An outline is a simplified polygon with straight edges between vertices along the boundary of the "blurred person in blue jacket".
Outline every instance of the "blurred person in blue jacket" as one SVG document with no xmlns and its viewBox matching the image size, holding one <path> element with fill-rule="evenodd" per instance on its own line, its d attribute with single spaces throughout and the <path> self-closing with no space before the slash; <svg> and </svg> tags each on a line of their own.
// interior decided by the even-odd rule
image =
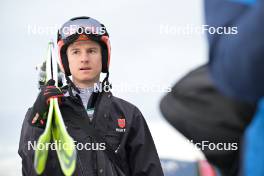
<svg viewBox="0 0 264 176">
<path fill-rule="evenodd" d="M 243 165 L 241 174 L 246 176 L 250 175 L 259 176 L 264 176 L 264 101 L 263 97 L 264 93 L 264 83 L 263 79 L 264 73 L 264 11 L 264 0 L 205 0 L 205 7 L 206 23 L 211 27 L 230 27 L 233 29 L 225 29 L 230 34 L 219 34 L 208 31 L 209 49 L 209 67 L 211 75 L 215 84 L 220 91 L 226 95 L 244 101 L 252 103 L 258 103 L 258 109 L 253 120 L 247 128 L 245 134 L 243 150 L 243 160 L 241 163 Z M 230 33 L 234 28 L 237 30 L 234 34 Z"/>
</svg>

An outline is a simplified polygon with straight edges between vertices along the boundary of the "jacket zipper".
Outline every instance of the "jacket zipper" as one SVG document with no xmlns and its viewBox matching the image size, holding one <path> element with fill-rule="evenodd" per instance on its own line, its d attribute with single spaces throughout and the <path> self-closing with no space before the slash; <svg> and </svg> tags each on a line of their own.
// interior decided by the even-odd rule
<svg viewBox="0 0 264 176">
<path fill-rule="evenodd" d="M 86 110 L 82 102 L 81 101 L 80 96 L 79 98 L 79 94 L 76 99 L 76 97 L 72 97 L 73 100 L 81 106 L 84 111 L 85 109 L 85 113 L 84 113 L 86 117 L 84 118 L 89 118 L 87 114 Z M 81 171 L 83 175 L 84 176 L 84 171 L 82 167 L 82 163 L 80 159 L 79 157 L 79 159 Z M 92 138 L 91 137 L 91 142 L 93 142 Z M 91 121 L 88 122 L 91 124 Z M 93 153 L 92 154 L 93 156 Z"/>
<path fill-rule="evenodd" d="M 89 120 L 89 124 L 93 126 L 95 129 L 95 119 L 97 114 L 98 104 L 102 97 L 103 92 L 99 94 L 95 103 L 94 111 L 92 120 Z M 83 109 L 84 111 L 85 109 L 85 115 L 86 117 L 84 118 L 89 118 L 88 113 L 87 115 L 86 109 L 83 104 L 81 100 L 79 95 L 77 95 L 77 99 L 74 97 L 73 96 L 74 101 L 81 105 Z M 95 166 L 96 172 L 97 174 L 98 169 L 97 162 L 95 162 Z M 93 152 L 95 151 L 92 151 L 92 157 L 93 157 L 97 155 Z M 92 144 L 94 141 L 92 137 L 90 137 L 91 141 Z M 96 157 L 95 157 L 96 159 L 98 158 Z"/>
</svg>

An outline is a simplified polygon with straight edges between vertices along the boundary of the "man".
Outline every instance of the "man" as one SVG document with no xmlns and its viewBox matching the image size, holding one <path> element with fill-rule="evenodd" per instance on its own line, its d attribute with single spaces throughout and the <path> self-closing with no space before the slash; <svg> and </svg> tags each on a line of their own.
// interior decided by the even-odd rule
<svg viewBox="0 0 264 176">
<path fill-rule="evenodd" d="M 105 140 L 106 146 L 111 148 L 121 161 L 117 163 L 107 152 L 100 150 L 77 150 L 77 166 L 74 175 L 101 176 L 117 176 L 121 175 L 132 176 L 162 176 L 163 174 L 158 155 L 151 135 L 145 120 L 140 111 L 133 105 L 123 100 L 113 96 L 109 90 L 108 75 L 109 77 L 110 47 L 109 36 L 104 26 L 96 20 L 88 17 L 77 17 L 66 22 L 58 32 L 58 44 L 60 61 L 68 83 L 67 89 L 63 88 L 62 91 L 58 88 L 54 86 L 54 81 L 50 80 L 40 93 L 32 108 L 29 109 L 24 120 L 21 135 L 19 149 L 19 153 L 22 159 L 22 167 L 23 175 L 36 175 L 33 166 L 34 151 L 28 149 L 28 141 L 36 141 L 45 128 L 47 105 L 47 101 L 52 97 L 58 97 L 61 101 L 60 108 L 67 130 L 74 140 L 81 144 L 96 143 L 95 137 L 87 133 L 88 128 L 98 131 L 98 135 L 102 136 Z M 51 151 L 49 154 L 47 164 L 43 175 L 63 175 L 55 152 Z M 107 74 L 102 83 L 99 82 L 101 72 Z M 87 129 L 83 129 L 81 123 L 85 123 Z M 102 89 L 96 90 L 93 88 L 102 86 Z M 72 75 L 72 80 L 68 77 Z"/>
</svg>

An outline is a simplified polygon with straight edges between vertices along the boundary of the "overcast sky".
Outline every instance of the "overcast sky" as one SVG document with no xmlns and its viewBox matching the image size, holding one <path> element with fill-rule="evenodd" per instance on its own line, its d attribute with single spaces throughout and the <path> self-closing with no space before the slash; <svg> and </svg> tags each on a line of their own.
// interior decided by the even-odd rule
<svg viewBox="0 0 264 176">
<path fill-rule="evenodd" d="M 6 155 L 0 162 L 0 173 L 7 173 L 11 167 L 9 163 L 16 163 L 17 168 L 20 168 L 20 161 L 16 155 L 21 126 L 27 108 L 32 105 L 38 92 L 37 87 L 37 73 L 34 68 L 37 64 L 41 63 L 46 52 L 47 44 L 50 39 L 56 40 L 56 29 L 67 20 L 76 16 L 89 16 L 97 19 L 105 25 L 110 35 L 112 51 L 110 70 L 110 79 L 114 88 L 114 94 L 138 106 L 149 123 L 151 129 L 155 130 L 150 123 L 163 120 L 158 108 L 160 98 L 165 94 L 162 89 L 173 85 L 177 80 L 191 69 L 205 62 L 207 58 L 206 40 L 204 35 L 197 33 L 180 32 L 176 30 L 200 27 L 203 22 L 203 16 L 202 1 L 180 0 L 161 1 L 141 0 L 92 1 L 88 0 L 84 1 L 79 0 L 71 1 L 54 1 L 50 0 L 42 1 L 26 1 L 2 0 L 0 7 L 0 17 L 1 25 L 0 29 L 1 39 L 0 46 L 1 50 L 0 65 L 1 80 L 0 103 L 0 114 L 1 118 L 0 129 L 1 140 L 0 145 L 0 155 Z M 135 90 L 136 85 L 141 87 L 138 92 L 124 92 L 116 89 L 122 86 Z M 152 86 L 161 86 L 161 91 L 148 92 L 143 89 Z M 17 175 L 11 169 L 8 175 Z M 11 146 L 7 153 L 6 146 Z"/>
</svg>

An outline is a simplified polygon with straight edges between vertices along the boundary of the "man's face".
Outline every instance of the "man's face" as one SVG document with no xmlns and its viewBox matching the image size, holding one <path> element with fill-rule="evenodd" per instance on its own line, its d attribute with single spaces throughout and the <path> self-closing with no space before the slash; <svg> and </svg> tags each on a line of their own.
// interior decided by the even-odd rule
<svg viewBox="0 0 264 176">
<path fill-rule="evenodd" d="M 67 49 L 67 53 L 69 65 L 70 70 L 75 84 L 80 86 L 87 85 L 91 86 L 93 84 L 99 81 L 100 74 L 102 69 L 102 63 L 101 48 L 99 44 L 98 43 L 91 40 L 86 40 L 88 41 L 77 41 L 71 44 Z"/>
</svg>

